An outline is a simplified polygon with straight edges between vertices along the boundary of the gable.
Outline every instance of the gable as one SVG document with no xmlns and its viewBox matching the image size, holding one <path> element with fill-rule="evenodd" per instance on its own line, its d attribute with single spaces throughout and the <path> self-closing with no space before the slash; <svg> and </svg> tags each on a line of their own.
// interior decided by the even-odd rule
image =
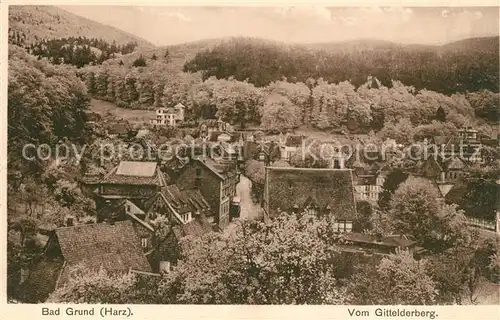
<svg viewBox="0 0 500 320">
<path fill-rule="evenodd" d="M 443 171 L 441 167 L 437 161 L 433 157 L 429 157 L 424 163 L 422 167 L 423 171 L 427 173 L 433 173 L 438 174 Z"/>
<path fill-rule="evenodd" d="M 446 197 L 446 196 L 450 191 L 453 188 L 454 184 L 438 184 L 438 188 L 442 196 L 442 197 Z"/>
</svg>

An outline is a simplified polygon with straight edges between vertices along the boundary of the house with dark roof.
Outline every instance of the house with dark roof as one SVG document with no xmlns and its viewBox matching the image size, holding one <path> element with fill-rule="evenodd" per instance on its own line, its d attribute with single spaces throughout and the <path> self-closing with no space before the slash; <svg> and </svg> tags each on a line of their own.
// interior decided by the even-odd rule
<svg viewBox="0 0 500 320">
<path fill-rule="evenodd" d="M 104 206 L 97 211 L 96 223 L 99 223 L 111 220 L 115 221 L 119 221 L 128 220 L 130 214 L 131 214 L 144 220 L 146 215 L 144 211 L 134 203 L 127 199 L 120 199 L 113 202 L 107 201 Z"/>
<path fill-rule="evenodd" d="M 230 160 L 216 160 L 206 157 L 194 158 L 183 168 L 176 183 L 181 190 L 198 189 L 209 204 L 214 216 L 214 223 L 222 230 L 228 225 L 229 221 L 230 204 L 232 199 L 236 193 L 236 186 L 239 182 L 239 175 L 237 169 L 237 162 Z"/>
<path fill-rule="evenodd" d="M 340 232 L 351 231 L 353 222 L 357 219 L 357 214 L 355 200 L 352 171 L 347 169 L 333 169 L 266 167 L 266 173 L 264 189 L 264 206 L 265 214 L 269 219 L 283 212 L 300 212 L 306 210 L 312 210 L 320 215 L 325 215 L 335 219 L 335 228 Z"/>
<path fill-rule="evenodd" d="M 152 216 L 161 215 L 166 216 L 169 220 L 182 225 L 187 224 L 192 221 L 197 217 L 202 216 L 212 216 L 210 209 L 210 204 L 205 199 L 199 189 L 192 189 L 182 190 L 176 185 L 171 185 L 166 187 L 148 200 L 145 205 L 145 212 L 150 220 Z"/>
<path fill-rule="evenodd" d="M 129 220 L 133 222 L 134 229 L 140 238 L 142 248 L 155 272 L 159 270 L 162 263 L 176 264 L 180 247 L 179 243 L 180 239 L 186 236 L 198 237 L 213 230 L 212 225 L 206 216 L 212 216 L 208 202 L 204 199 L 199 190 L 181 190 L 175 185 L 169 185 L 154 195 L 144 203 L 144 210 L 129 200 L 123 199 L 113 203 L 109 203 L 97 213 L 98 221 L 124 221 Z M 163 234 L 154 228 L 158 217 L 166 218 L 167 224 L 162 232 L 168 230 L 168 234 Z"/>
<path fill-rule="evenodd" d="M 265 142 L 245 141 L 243 148 L 243 156 L 244 160 L 249 160 L 251 159 L 259 161 L 264 162 L 266 166 L 271 164 L 281 158 L 281 152 L 279 144 L 273 141 Z"/>
<path fill-rule="evenodd" d="M 168 233 L 161 238 L 154 232 L 151 236 L 152 247 L 148 251 L 147 255 L 154 271 L 165 271 L 165 265 L 169 266 L 176 263 L 180 252 L 180 242 L 183 237 L 199 237 L 214 231 L 213 225 L 208 218 L 214 216 L 211 212 L 209 203 L 204 199 L 200 191 L 196 189 L 185 190 L 181 190 L 175 185 L 170 185 L 147 201 L 145 213 L 146 215 L 145 222 L 153 226 L 157 218 L 162 217 L 167 218 L 168 224 Z"/>
<path fill-rule="evenodd" d="M 447 193 L 452 189 L 456 182 L 468 174 L 468 164 L 458 156 L 453 156 L 449 159 L 444 160 L 431 155 L 424 161 L 419 169 L 419 174 L 435 183 L 441 193 L 442 197 L 446 197 Z"/>
<path fill-rule="evenodd" d="M 111 138 L 120 138 L 122 139 L 129 138 L 136 135 L 138 133 L 133 130 L 132 129 L 131 125 L 126 121 L 119 121 L 114 123 L 113 123 L 108 127 L 106 131 L 108 136 Z"/>
<path fill-rule="evenodd" d="M 437 155 L 443 159 L 443 161 L 450 159 L 454 157 L 459 157 L 460 159 L 469 163 L 481 163 L 483 159 L 482 159 L 480 150 L 482 146 L 481 142 L 478 137 L 478 131 L 473 129 L 472 127 L 464 127 L 458 131 L 458 135 L 448 136 L 436 136 L 431 139 L 429 148 L 430 154 Z"/>
<path fill-rule="evenodd" d="M 140 240 L 134 229 L 131 221 L 122 221 L 122 222 L 90 224 L 59 228 L 55 229 L 51 234 L 43 254 L 37 259 L 30 269 L 30 273 L 27 280 L 23 282 L 19 293 L 23 301 L 31 303 L 45 302 L 51 292 L 67 283 L 73 268 L 80 267 L 97 272 L 101 267 L 111 273 L 120 274 L 128 273 L 132 269 L 151 273 L 151 267 L 142 249 Z"/>
<path fill-rule="evenodd" d="M 168 184 L 164 175 L 156 162 L 122 161 L 117 166 L 104 176 L 100 183 L 98 195 L 100 200 L 97 206 L 99 208 L 106 200 L 115 201 L 121 199 L 132 199 L 141 206 L 140 202 L 150 198 L 162 188 Z"/>
</svg>

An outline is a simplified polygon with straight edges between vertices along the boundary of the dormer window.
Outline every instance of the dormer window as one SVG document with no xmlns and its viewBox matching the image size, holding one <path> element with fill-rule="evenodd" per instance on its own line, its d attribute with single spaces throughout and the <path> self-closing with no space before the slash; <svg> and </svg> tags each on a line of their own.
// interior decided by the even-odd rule
<svg viewBox="0 0 500 320">
<path fill-rule="evenodd" d="M 148 246 L 148 239 L 146 238 L 142 238 L 141 241 L 141 245 L 143 248 L 147 248 Z"/>
</svg>

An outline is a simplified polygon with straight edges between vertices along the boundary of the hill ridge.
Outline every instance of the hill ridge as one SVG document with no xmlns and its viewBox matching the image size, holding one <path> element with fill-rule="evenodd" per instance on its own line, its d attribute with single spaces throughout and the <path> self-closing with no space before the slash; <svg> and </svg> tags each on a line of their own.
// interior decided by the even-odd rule
<svg viewBox="0 0 500 320">
<path fill-rule="evenodd" d="M 56 6 L 40 5 L 11 5 L 9 8 L 9 31 L 20 33 L 25 39 L 25 43 L 28 44 L 45 39 L 52 39 L 74 37 L 80 36 L 90 38 L 98 38 L 110 42 L 114 41 L 119 45 L 123 45 L 129 42 L 137 42 L 139 47 L 156 47 L 152 43 L 142 38 L 115 27 L 98 22 L 72 13 Z"/>
</svg>

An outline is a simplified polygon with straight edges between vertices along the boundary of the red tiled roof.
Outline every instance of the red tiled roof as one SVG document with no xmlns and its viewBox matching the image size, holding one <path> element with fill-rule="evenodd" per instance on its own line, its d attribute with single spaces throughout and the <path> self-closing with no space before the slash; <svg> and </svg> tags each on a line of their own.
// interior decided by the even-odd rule
<svg viewBox="0 0 500 320">
<path fill-rule="evenodd" d="M 313 199 L 317 208 L 324 211 L 329 205 L 332 211 L 338 219 L 354 220 L 357 214 L 355 205 L 353 181 L 351 170 L 331 169 L 291 168 L 267 167 L 266 170 L 265 195 L 266 207 L 271 212 L 275 212 L 279 210 L 291 211 L 295 208 L 304 208 L 306 201 Z"/>
<path fill-rule="evenodd" d="M 137 270 L 149 272 L 151 268 L 142 250 L 140 239 L 135 230 L 131 221 L 121 221 L 113 224 L 105 223 L 90 224 L 56 229 L 55 232 L 63 256 L 69 267 L 70 266 L 80 265 L 86 268 L 95 269 L 102 267 L 110 272 L 128 272 L 130 268 Z"/>
</svg>

